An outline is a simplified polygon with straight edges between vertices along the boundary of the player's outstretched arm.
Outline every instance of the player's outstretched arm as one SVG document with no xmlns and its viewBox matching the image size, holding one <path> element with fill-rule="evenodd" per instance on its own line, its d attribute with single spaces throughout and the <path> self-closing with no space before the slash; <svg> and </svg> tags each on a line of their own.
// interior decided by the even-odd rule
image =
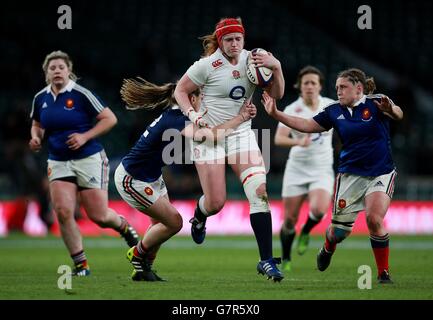
<svg viewBox="0 0 433 320">
<path fill-rule="evenodd" d="M 398 106 L 392 103 L 392 102 L 387 96 L 383 96 L 380 100 L 380 102 L 374 100 L 374 102 L 381 111 L 386 115 L 393 119 L 398 121 L 403 119 L 403 113 L 402 109 Z"/>
<path fill-rule="evenodd" d="M 199 141 L 209 140 L 216 141 L 222 139 L 234 131 L 238 126 L 244 122 L 254 118 L 256 116 L 257 112 L 256 106 L 249 101 L 246 101 L 241 108 L 238 115 L 220 125 L 216 126 L 212 128 L 200 128 L 192 124 L 185 128 L 182 132 L 183 135 L 187 137 L 194 138 L 194 140 Z"/>
<path fill-rule="evenodd" d="M 278 110 L 276 106 L 276 102 L 274 98 L 270 97 L 265 91 L 262 96 L 262 102 L 268 114 L 278 121 L 293 129 L 306 133 L 318 133 L 326 130 L 318 124 L 315 120 L 311 119 L 306 119 L 298 117 L 290 116 Z"/>
</svg>

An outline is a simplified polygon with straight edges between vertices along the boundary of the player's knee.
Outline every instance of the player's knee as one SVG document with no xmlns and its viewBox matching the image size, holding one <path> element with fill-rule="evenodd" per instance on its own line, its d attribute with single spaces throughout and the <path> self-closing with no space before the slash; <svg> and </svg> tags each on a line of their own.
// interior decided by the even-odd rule
<svg viewBox="0 0 433 320">
<path fill-rule="evenodd" d="M 178 213 L 176 213 L 172 218 L 169 227 L 172 232 L 172 234 L 176 234 L 182 229 L 183 225 L 183 221 L 182 216 Z"/>
<path fill-rule="evenodd" d="M 250 206 L 250 213 L 265 212 L 269 212 L 270 210 L 266 188 L 266 175 L 264 167 L 252 167 L 247 169 L 242 172 L 240 177 L 243 184 L 244 190 L 249 202 Z"/>
<path fill-rule="evenodd" d="M 89 218 L 95 223 L 102 228 L 106 228 L 110 226 L 110 221 L 108 214 L 97 214 L 95 215 L 89 215 Z"/>
<path fill-rule="evenodd" d="M 266 183 L 263 183 L 259 185 L 256 190 L 256 194 L 259 198 L 260 197 L 266 196 L 267 198 Z"/>
<path fill-rule="evenodd" d="M 370 232 L 377 233 L 383 226 L 383 218 L 379 216 L 375 215 L 367 215 L 366 219 L 368 228 Z"/>
<path fill-rule="evenodd" d="M 56 205 L 54 206 L 54 210 L 56 213 L 57 217 L 59 221 L 59 223 L 63 223 L 69 220 L 74 218 L 74 212 L 72 209 L 62 205 Z"/>
<path fill-rule="evenodd" d="M 211 215 L 215 214 L 222 210 L 223 207 L 225 203 L 225 197 L 221 196 L 210 197 L 209 201 L 207 201 L 207 198 L 205 203 L 207 212 Z"/>
<path fill-rule="evenodd" d="M 324 210 L 322 210 L 316 207 L 311 207 L 310 209 L 311 213 L 317 220 L 321 220 L 324 216 Z"/>
<path fill-rule="evenodd" d="M 291 216 L 289 216 L 284 219 L 284 227 L 288 230 L 292 230 L 294 229 L 297 222 L 297 217 Z"/>
</svg>

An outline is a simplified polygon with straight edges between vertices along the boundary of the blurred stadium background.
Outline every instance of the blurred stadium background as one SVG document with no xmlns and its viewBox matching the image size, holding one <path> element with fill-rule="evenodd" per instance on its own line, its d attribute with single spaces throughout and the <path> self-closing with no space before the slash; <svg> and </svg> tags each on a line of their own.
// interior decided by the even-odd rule
<svg viewBox="0 0 433 320">
<path fill-rule="evenodd" d="M 101 138 L 111 162 L 112 173 L 120 160 L 156 114 L 126 111 L 119 97 L 119 89 L 123 78 L 141 76 L 156 83 L 176 81 L 201 54 L 201 43 L 197 37 L 210 33 L 221 16 L 242 16 L 246 29 L 246 48 L 262 47 L 272 52 L 281 60 L 286 80 L 286 95 L 279 104 L 280 109 L 296 98 L 297 93 L 293 87 L 298 70 L 309 63 L 324 71 L 326 82 L 322 94 L 336 99 L 334 86 L 337 73 L 348 67 L 359 67 L 375 78 L 379 92 L 387 94 L 404 109 L 405 117 L 402 122 L 392 124 L 392 146 L 399 173 L 394 199 L 406 201 L 428 201 L 433 199 L 433 87 L 430 68 L 433 51 L 432 3 L 428 1 L 375 1 L 369 4 L 373 14 L 373 30 L 358 30 L 358 7 L 365 3 L 361 1 L 307 0 L 297 2 L 244 0 L 238 1 L 147 1 L 129 0 L 125 2 L 105 1 L 71 1 L 67 3 L 52 1 L 22 5 L 10 1 L 3 3 L 1 25 L 1 72 L 3 80 L 0 89 L 0 142 L 2 146 L 0 161 L 0 198 L 3 204 L 3 215 L 22 215 L 28 199 L 36 199 L 45 208 L 46 184 L 44 180 L 47 152 L 35 155 L 27 149 L 30 124 L 29 115 L 33 96 L 45 85 L 41 64 L 46 54 L 58 49 L 68 52 L 74 61 L 74 68 L 82 84 L 97 93 L 119 117 L 118 125 L 108 134 Z M 269 128 L 271 132 L 270 153 L 270 172 L 268 176 L 268 192 L 271 199 L 279 199 L 283 171 L 288 151 L 274 146 L 272 139 L 277 124 L 261 110 L 257 92 L 255 101 L 259 108 L 259 114 L 252 124 L 254 128 Z M 196 199 L 200 192 L 200 186 L 193 165 L 172 166 L 166 170 L 165 175 L 172 200 Z M 72 30 L 57 29 L 58 7 L 62 4 L 69 4 L 72 10 Z M 229 169 L 227 175 L 228 198 L 242 200 L 244 196 L 241 185 Z M 116 200 L 118 196 L 111 179 L 110 198 Z M 9 226 L 19 225 L 21 218 Z"/>
</svg>

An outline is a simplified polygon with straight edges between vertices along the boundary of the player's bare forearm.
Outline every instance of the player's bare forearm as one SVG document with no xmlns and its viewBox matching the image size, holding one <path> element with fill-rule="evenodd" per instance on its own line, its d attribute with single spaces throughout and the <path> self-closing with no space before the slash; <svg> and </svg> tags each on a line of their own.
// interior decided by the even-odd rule
<svg viewBox="0 0 433 320">
<path fill-rule="evenodd" d="M 31 129 L 31 137 L 34 138 L 40 138 L 38 139 L 43 140 L 45 130 L 38 124 L 33 123 Z"/>
<path fill-rule="evenodd" d="M 108 132 L 116 125 L 117 121 L 118 120 L 113 121 L 113 119 L 103 119 L 99 121 L 98 121 L 96 125 L 91 129 L 85 133 L 87 140 L 90 140 L 102 135 Z"/>
<path fill-rule="evenodd" d="M 220 140 L 228 135 L 233 132 L 235 128 L 236 128 L 245 121 L 245 118 L 241 115 L 240 114 L 222 124 L 212 128 L 212 133 L 215 141 L 216 140 Z"/>
<path fill-rule="evenodd" d="M 273 69 L 273 76 L 274 78 L 272 82 L 268 88 L 266 88 L 266 92 L 273 98 L 278 100 L 282 98 L 284 95 L 285 82 L 281 67 L 282 66 L 280 66 Z"/>
<path fill-rule="evenodd" d="M 386 113 L 386 114 L 394 120 L 399 121 L 403 119 L 404 115 L 402 110 L 399 106 L 395 105 L 393 105 L 391 111 Z"/>
<path fill-rule="evenodd" d="M 85 136 L 87 141 L 102 135 L 106 133 L 112 129 L 117 123 L 117 119 L 116 117 L 109 108 L 105 108 L 97 117 L 98 121 L 93 128 L 84 133 Z"/>
<path fill-rule="evenodd" d="M 311 119 L 306 119 L 298 117 L 290 116 L 278 110 L 271 115 L 278 121 L 293 129 L 306 133 L 318 133 L 326 130 L 320 126 L 315 120 Z"/>
</svg>

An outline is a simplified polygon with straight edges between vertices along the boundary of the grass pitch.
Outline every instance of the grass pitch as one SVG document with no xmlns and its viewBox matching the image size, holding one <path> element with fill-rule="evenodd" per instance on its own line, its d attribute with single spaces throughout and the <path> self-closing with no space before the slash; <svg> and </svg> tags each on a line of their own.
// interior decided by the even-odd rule
<svg viewBox="0 0 433 320">
<path fill-rule="evenodd" d="M 391 285 L 379 285 L 376 280 L 376 268 L 368 236 L 352 236 L 339 246 L 327 271 L 319 272 L 316 268 L 316 254 L 324 237 L 312 237 L 309 250 L 302 256 L 292 253 L 292 272 L 287 274 L 281 283 L 275 283 L 256 273 L 257 255 L 257 246 L 253 237 L 208 237 L 202 245 L 195 245 L 190 238 L 176 236 L 162 247 L 154 266 L 160 276 L 169 281 L 163 283 L 133 282 L 130 278 L 132 267 L 126 259 L 127 248 L 122 239 L 108 237 L 100 238 L 84 238 L 84 244 L 92 273 L 90 277 L 72 279 L 72 290 L 59 289 L 57 283 L 60 276 L 57 272 L 59 265 L 72 265 L 61 238 L 52 237 L 42 238 L 31 238 L 18 234 L 14 234 L 0 240 L 0 299 L 127 299 L 166 300 L 261 300 L 324 299 L 433 299 L 433 236 L 391 236 L 390 272 L 395 283 Z M 371 289 L 359 290 L 358 285 L 358 268 L 362 265 L 371 265 L 373 280 Z M 274 238 L 274 255 L 280 256 L 279 240 Z"/>
</svg>

